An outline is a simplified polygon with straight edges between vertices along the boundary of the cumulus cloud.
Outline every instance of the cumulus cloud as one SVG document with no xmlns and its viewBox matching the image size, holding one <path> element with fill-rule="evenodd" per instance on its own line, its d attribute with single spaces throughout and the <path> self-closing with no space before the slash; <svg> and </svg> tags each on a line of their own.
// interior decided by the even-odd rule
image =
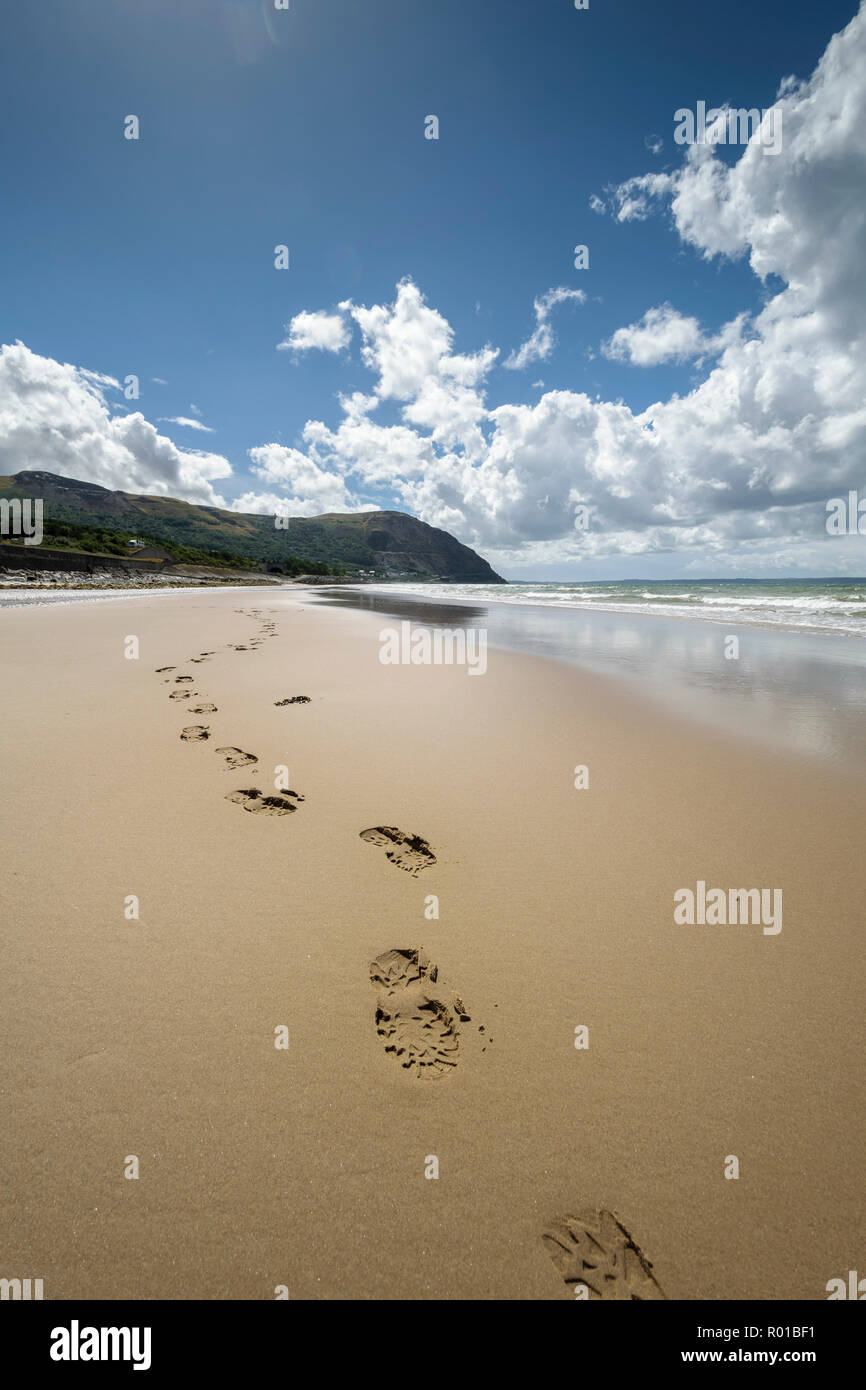
<svg viewBox="0 0 866 1390">
<path fill-rule="evenodd" d="M 286 327 L 288 336 L 277 345 L 278 349 L 300 352 L 315 350 L 338 353 L 348 346 L 350 339 L 350 331 L 342 315 L 326 312 L 305 312 L 297 314 Z"/>
<path fill-rule="evenodd" d="M 672 190 L 674 175 L 650 173 L 633 177 L 613 189 L 606 190 L 611 200 L 611 207 L 615 210 L 616 220 L 622 222 L 647 220 L 653 209 L 653 200 L 662 198 Z"/>
<path fill-rule="evenodd" d="M 351 511 L 368 509 L 349 493 L 344 477 L 337 473 L 329 472 L 299 450 L 275 443 L 252 448 L 249 452 L 253 465 L 252 471 L 267 484 L 279 486 L 280 493 L 245 494 L 233 504 L 233 509 L 244 512 L 270 512 L 298 516 L 311 516 L 333 511 Z"/>
<path fill-rule="evenodd" d="M 601 346 L 606 357 L 642 366 L 649 366 L 672 360 L 680 362 L 697 357 L 707 348 L 707 341 L 702 333 L 697 319 L 682 315 L 668 304 L 647 311 L 640 322 L 616 330 L 609 341 Z"/>
<path fill-rule="evenodd" d="M 613 333 L 608 354 L 637 365 L 713 356 L 712 369 L 689 393 L 656 402 L 641 411 L 573 391 L 549 391 L 533 404 L 486 405 L 486 381 L 497 360 L 493 347 L 466 357 L 455 352 L 452 328 L 410 281 L 402 283 L 392 304 L 347 308 L 362 330 L 364 363 L 376 376 L 371 394 L 342 403 L 342 422 L 309 421 L 298 446 L 323 472 L 358 486 L 386 485 L 405 507 L 507 564 L 692 551 L 699 566 L 766 567 L 806 545 L 832 570 L 842 552 L 826 541 L 825 499 L 861 485 L 866 436 L 866 200 L 866 13 L 862 10 L 830 44 L 811 78 L 801 84 L 786 78 L 780 90 L 784 136 L 780 153 L 770 155 L 757 140 L 721 160 L 714 146 L 691 146 L 674 172 L 640 174 L 607 193 L 611 211 L 620 222 L 638 222 L 667 210 L 674 235 L 701 258 L 747 257 L 763 304 L 753 315 L 741 314 L 713 335 L 671 305 L 653 306 L 636 322 Z M 548 314 L 556 301 L 542 295 L 536 309 L 536 332 L 507 362 L 511 366 L 547 355 Z M 385 400 L 399 404 L 401 419 L 396 425 L 377 422 L 377 410 Z M 589 507 L 590 529 L 575 533 L 576 505 Z"/>
<path fill-rule="evenodd" d="M 9 474 L 24 470 L 50 471 L 115 489 L 173 496 L 197 503 L 220 506 L 225 504 L 210 480 L 231 476 L 231 464 L 222 456 L 201 451 L 180 449 L 137 411 L 114 416 L 107 397 L 120 389 L 118 381 L 110 377 L 37 355 L 20 342 L 0 348 L 0 472 Z"/>
<path fill-rule="evenodd" d="M 534 301 L 534 308 L 536 327 L 532 335 L 516 350 L 510 354 L 503 364 L 507 369 L 520 370 L 535 361 L 547 360 L 551 355 L 556 344 L 556 338 L 550 323 L 550 316 L 554 308 L 565 302 L 584 303 L 586 297 L 583 291 L 559 287 L 551 289 Z"/>
<path fill-rule="evenodd" d="M 376 402 L 391 401 L 401 404 L 402 418 L 409 429 L 430 431 L 429 440 L 438 447 L 459 447 L 468 457 L 479 458 L 486 447 L 481 425 L 485 415 L 482 386 L 499 353 L 488 345 L 473 354 L 456 354 L 453 350 L 454 331 L 444 317 L 428 306 L 419 288 L 408 278 L 399 284 L 393 305 L 347 306 L 362 333 L 362 361 L 378 377 L 373 391 Z"/>
<path fill-rule="evenodd" d="M 683 315 L 670 305 L 666 304 L 646 311 L 641 321 L 616 330 L 608 341 L 602 344 L 602 353 L 610 359 L 627 362 L 637 366 L 653 366 L 668 361 L 683 362 L 718 354 L 725 348 L 739 341 L 747 327 L 749 316 L 745 313 L 739 315 L 714 335 L 706 336 L 696 318 Z"/>
</svg>

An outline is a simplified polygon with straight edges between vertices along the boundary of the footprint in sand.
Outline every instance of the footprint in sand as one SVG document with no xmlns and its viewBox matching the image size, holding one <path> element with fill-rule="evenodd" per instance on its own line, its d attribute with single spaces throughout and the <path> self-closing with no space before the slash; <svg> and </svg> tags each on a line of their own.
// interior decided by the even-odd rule
<svg viewBox="0 0 866 1390">
<path fill-rule="evenodd" d="M 193 681 L 193 677 L 186 675 L 182 675 L 175 678 L 175 684 L 187 683 L 191 683 Z"/>
<path fill-rule="evenodd" d="M 445 1003 L 429 994 L 429 987 L 437 981 L 438 971 L 423 951 L 414 949 L 394 949 L 381 954 L 370 964 L 370 980 L 377 992 L 376 1029 L 386 1051 L 394 1056 L 404 1069 L 418 1077 L 437 1078 L 450 1073 L 459 1062 L 460 1046 L 454 1015 Z"/>
<path fill-rule="evenodd" d="M 190 708 L 189 712 L 196 714 L 207 714 L 217 712 L 217 707 L 212 703 L 206 702 Z"/>
<path fill-rule="evenodd" d="M 215 750 L 218 755 L 223 758 L 227 770 L 231 770 L 256 763 L 259 758 L 234 747 L 222 747 Z"/>
<path fill-rule="evenodd" d="M 161 674 L 173 671 L 177 669 L 175 666 L 168 666 L 164 667 L 155 669 L 155 673 Z"/>
<path fill-rule="evenodd" d="M 427 842 L 419 836 L 407 835 L 395 827 L 379 826 L 360 832 L 360 838 L 365 841 L 385 848 L 387 859 L 398 867 L 416 875 L 422 869 L 436 864 L 436 858 Z"/>
<path fill-rule="evenodd" d="M 189 699 L 194 692 L 177 690 L 170 693 L 169 698 L 173 700 L 184 699 Z"/>
<path fill-rule="evenodd" d="M 229 793 L 225 799 L 243 806 L 245 810 L 252 813 L 268 815 L 284 815 L 293 813 L 305 798 L 292 790 L 287 790 L 278 794 L 266 795 L 256 788 L 250 788 Z"/>
<path fill-rule="evenodd" d="M 184 741 L 206 741 L 210 736 L 210 732 L 208 726 L 198 725 L 184 727 L 179 738 Z"/>
<path fill-rule="evenodd" d="M 624 1301 L 664 1300 L 665 1296 L 652 1274 L 652 1267 L 626 1228 L 611 1211 L 585 1210 L 561 1220 L 542 1234 L 542 1241 L 566 1284 L 586 1286 L 590 1300 Z"/>
<path fill-rule="evenodd" d="M 281 707 L 296 704 L 310 703 L 310 697 L 299 695 L 298 696 L 290 697 L 274 702 L 276 707 Z"/>
</svg>

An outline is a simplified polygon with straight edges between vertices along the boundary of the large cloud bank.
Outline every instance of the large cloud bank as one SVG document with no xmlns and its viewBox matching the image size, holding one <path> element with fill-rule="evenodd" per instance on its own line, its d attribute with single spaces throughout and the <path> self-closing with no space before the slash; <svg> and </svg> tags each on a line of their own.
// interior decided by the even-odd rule
<svg viewBox="0 0 866 1390">
<path fill-rule="evenodd" d="M 680 551 L 707 572 L 713 561 L 742 570 L 813 564 L 817 546 L 830 553 L 822 533 L 825 500 L 862 484 L 866 414 L 866 9 L 842 32 L 833 38 L 810 80 L 783 79 L 777 101 L 783 117 L 782 150 L 770 155 L 757 138 L 731 162 L 709 144 L 689 146 L 674 172 L 637 175 L 591 204 L 621 223 L 665 215 L 682 244 L 704 259 L 745 257 L 764 292 L 760 310 L 738 315 L 713 334 L 669 303 L 648 303 L 639 321 L 618 328 L 599 349 L 637 371 L 664 361 L 702 363 L 701 384 L 641 411 L 571 390 L 548 391 L 530 404 L 487 405 L 490 374 L 507 366 L 513 373 L 552 354 L 556 342 L 550 316 L 577 293 L 551 288 L 536 299 L 534 334 L 504 357 L 492 345 L 470 354 L 458 352 L 453 329 L 410 278 L 398 284 L 391 303 L 306 309 L 288 325 L 284 343 L 297 365 L 311 351 L 351 363 L 354 344 L 371 376 L 369 391 L 342 395 L 335 421 L 308 420 L 292 448 L 268 442 L 249 449 L 253 474 L 263 486 L 233 503 L 238 509 L 305 513 L 362 508 L 386 496 L 501 562 L 523 565 Z M 0 358 L 0 463 L 44 467 L 119 486 L 216 501 L 210 482 L 232 471 L 220 456 L 179 449 L 138 414 L 112 415 L 105 402 L 106 379 L 35 356 L 17 344 Z M 589 530 L 574 529 L 577 504 L 588 508 Z"/>
</svg>

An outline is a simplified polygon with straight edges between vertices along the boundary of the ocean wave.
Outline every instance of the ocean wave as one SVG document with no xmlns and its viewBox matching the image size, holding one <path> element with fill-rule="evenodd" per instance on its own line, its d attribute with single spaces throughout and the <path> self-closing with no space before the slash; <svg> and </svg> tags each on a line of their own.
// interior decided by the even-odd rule
<svg viewBox="0 0 866 1390">
<path fill-rule="evenodd" d="M 604 612 L 632 613 L 803 630 L 814 630 L 866 638 L 866 592 L 859 581 L 845 580 L 836 585 L 828 581 L 726 584 L 706 581 L 692 585 L 667 581 L 637 583 L 632 581 L 567 584 L 559 582 L 501 586 L 402 582 L 384 585 L 364 585 L 364 589 L 461 602 L 484 603 Z"/>
</svg>

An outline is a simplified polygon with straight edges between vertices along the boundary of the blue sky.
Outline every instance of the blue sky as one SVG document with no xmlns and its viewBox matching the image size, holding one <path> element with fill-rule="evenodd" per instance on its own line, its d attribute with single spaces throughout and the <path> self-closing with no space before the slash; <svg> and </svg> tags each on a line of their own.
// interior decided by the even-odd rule
<svg viewBox="0 0 866 1390">
<path fill-rule="evenodd" d="M 684 166 L 684 151 L 673 142 L 674 110 L 708 104 L 770 108 L 784 77 L 811 78 L 833 34 L 851 22 L 856 4 L 728 3 L 718 15 L 703 6 L 592 0 L 582 12 L 570 0 L 291 0 L 288 12 L 260 0 L 85 0 L 18 6 L 4 14 L 0 49 L 4 212 L 0 226 L 0 328 L 3 342 L 75 371 L 75 381 L 12 359 L 6 389 L 16 395 L 3 472 L 38 466 L 129 489 L 208 500 L 286 497 L 289 511 L 380 505 L 416 512 L 496 559 L 505 574 L 580 578 L 699 572 L 851 573 L 860 540 L 827 548 L 821 498 L 854 485 L 836 454 L 817 469 L 797 459 L 798 422 L 785 402 L 750 384 L 767 418 L 744 452 L 711 465 L 730 507 L 698 499 L 692 486 L 676 491 L 687 444 L 680 419 L 670 448 L 635 471 L 635 443 L 609 445 L 610 419 L 576 426 L 570 398 L 625 405 L 630 422 L 655 404 L 688 397 L 720 365 L 721 344 L 679 355 L 653 347 L 650 365 L 637 365 L 632 334 L 617 359 L 601 349 L 618 329 L 633 327 L 659 305 L 695 321 L 710 344 L 740 313 L 751 317 L 744 338 L 765 336 L 755 320 L 794 275 L 783 248 L 763 246 L 756 223 L 768 214 L 765 194 L 746 180 L 753 205 L 720 250 L 712 229 L 714 211 L 724 221 L 742 201 L 727 187 L 717 207 L 673 215 L 675 184 L 635 217 L 611 191 L 636 177 L 665 172 L 674 181 Z M 379 392 L 370 416 L 384 429 L 405 426 L 415 387 L 383 388 L 380 342 L 343 309 L 351 341 L 340 351 L 277 349 L 301 312 L 333 314 L 337 305 L 394 306 L 399 282 L 409 280 L 465 358 L 492 346 L 499 355 L 469 386 L 484 402 L 475 444 L 442 436 L 423 467 L 358 468 L 348 442 L 334 445 L 343 412 L 338 397 Z M 802 199 L 801 178 L 787 155 L 762 155 L 774 198 L 805 241 L 810 208 L 838 199 L 839 222 L 862 158 L 862 141 L 835 158 L 829 194 L 805 99 L 789 123 L 814 164 L 814 198 Z M 141 413 L 151 432 L 139 449 L 130 430 L 72 422 L 65 452 L 51 455 L 51 392 L 96 392 L 110 418 Z M 556 341 L 549 353 L 511 371 L 503 364 L 536 327 L 533 302 L 553 289 L 582 290 L 584 302 L 564 298 L 548 316 Z M 519 423 L 520 437 L 485 452 L 504 422 L 488 415 L 508 406 L 535 410 L 546 392 L 552 395 L 549 420 Z M 845 458 L 857 450 L 849 401 L 823 400 L 822 449 L 837 431 Z M 575 491 L 590 502 L 599 521 L 578 537 L 570 519 Z M 85 374 L 140 379 L 140 399 L 126 402 L 118 389 Z M 841 329 L 819 345 L 837 359 L 855 337 Z M 309 420 L 331 431 L 326 448 L 303 434 Z M 412 426 L 423 442 L 437 431 L 430 411 Z M 862 223 L 854 219 L 846 255 L 862 252 Z M 274 245 L 290 246 L 291 269 L 274 269 Z M 573 268 L 573 246 L 590 247 L 590 270 Z M 744 151 L 716 149 L 732 177 Z M 256 462 L 248 451 L 275 444 L 288 452 Z M 667 484 L 645 508 L 637 505 L 668 468 Z M 138 141 L 123 138 L 124 117 L 137 114 Z M 423 119 L 438 116 L 439 140 L 425 140 Z M 823 311 L 795 303 L 785 310 L 799 320 Z M 213 434 L 168 422 L 199 419 Z M 830 301 L 844 300 L 844 286 L 825 286 Z M 755 518 L 770 515 L 769 532 L 755 532 Z M 778 430 L 792 437 L 780 457 Z"/>
</svg>

